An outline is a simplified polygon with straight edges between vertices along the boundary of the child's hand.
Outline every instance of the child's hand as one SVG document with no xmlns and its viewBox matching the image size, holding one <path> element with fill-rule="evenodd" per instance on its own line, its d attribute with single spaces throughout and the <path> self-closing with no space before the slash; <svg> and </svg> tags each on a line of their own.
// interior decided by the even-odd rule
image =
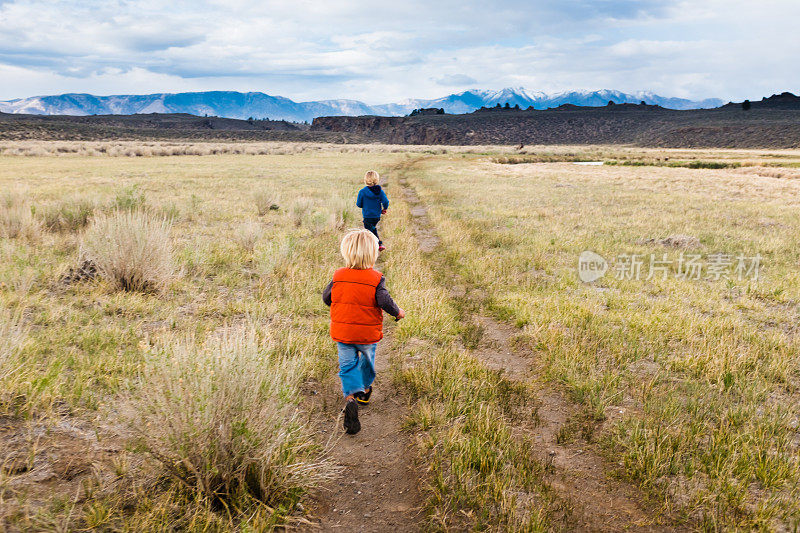
<svg viewBox="0 0 800 533">
<path fill-rule="evenodd" d="M 382 209 L 381 212 L 382 214 L 386 214 L 387 213 L 387 209 Z"/>
<path fill-rule="evenodd" d="M 402 319 L 406 316 L 404 311 L 401 307 L 396 318 L 397 322 L 398 321 Z"/>
</svg>

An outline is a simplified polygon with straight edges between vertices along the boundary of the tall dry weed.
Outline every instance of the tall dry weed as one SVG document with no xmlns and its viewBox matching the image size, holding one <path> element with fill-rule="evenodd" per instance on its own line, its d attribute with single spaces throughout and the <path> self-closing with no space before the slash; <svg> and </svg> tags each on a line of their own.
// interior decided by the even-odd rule
<svg viewBox="0 0 800 533">
<path fill-rule="evenodd" d="M 94 217 L 82 240 L 81 249 L 82 260 L 92 261 L 100 275 L 119 289 L 130 291 L 162 291 L 175 276 L 176 271 L 170 234 L 171 222 L 164 217 L 158 217 L 147 212 L 139 210 L 130 211 L 116 210 L 109 214 L 99 214 Z"/>
<path fill-rule="evenodd" d="M 266 190 L 261 190 L 256 192 L 253 196 L 258 216 L 264 216 L 271 210 L 277 210 L 279 207 L 279 199 L 277 194 Z"/>
<path fill-rule="evenodd" d="M 304 491 L 329 478 L 333 471 L 296 409 L 297 386 L 300 375 L 296 359 L 272 357 L 264 343 L 259 341 L 253 327 L 231 329 L 199 345 L 191 339 L 175 341 L 158 348 L 147 358 L 141 378 L 141 386 L 125 400 L 123 414 L 145 451 L 157 460 L 169 476 L 197 495 L 234 508 L 252 498 L 268 505 L 278 504 L 288 495 Z"/>
<path fill-rule="evenodd" d="M 35 241 L 41 236 L 42 228 L 41 222 L 34 216 L 30 205 L 21 195 L 13 194 L 9 194 L 0 199 L 0 236 L 12 239 L 26 239 L 30 241 Z"/>
<path fill-rule="evenodd" d="M 264 234 L 264 229 L 262 225 L 255 221 L 248 221 L 237 227 L 234 233 L 234 239 L 242 248 L 251 253 L 254 251 L 255 247 Z"/>
</svg>

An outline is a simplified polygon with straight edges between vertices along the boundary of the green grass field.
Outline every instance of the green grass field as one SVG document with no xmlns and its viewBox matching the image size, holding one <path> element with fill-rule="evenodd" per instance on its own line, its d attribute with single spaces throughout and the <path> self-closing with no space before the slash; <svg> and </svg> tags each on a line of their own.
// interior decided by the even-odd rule
<svg viewBox="0 0 800 533">
<path fill-rule="evenodd" d="M 414 526 L 430 530 L 569 530 L 578 524 L 570 492 L 554 481 L 552 467 L 537 454 L 537 407 L 543 390 L 562 396 L 571 408 L 557 438 L 597 454 L 607 477 L 632 486 L 645 506 L 672 526 L 692 530 L 793 530 L 800 521 L 800 345 L 797 328 L 800 297 L 800 181 L 790 166 L 800 158 L 796 151 L 665 151 L 607 147 L 533 147 L 518 155 L 512 149 L 278 144 L 214 153 L 190 147 L 174 151 L 208 155 L 137 155 L 130 147 L 105 156 L 96 146 L 66 152 L 46 144 L 5 148 L 0 163 L 0 434 L 0 524 L 10 530 L 138 530 L 257 531 L 315 521 L 314 497 L 344 474 L 327 456 L 328 435 L 318 434 L 306 406 L 307 382 L 335 389 L 336 358 L 320 293 L 340 261 L 337 242 L 346 229 L 361 225 L 354 199 L 365 169 L 382 173 L 393 205 L 381 228 L 389 249 L 379 265 L 408 319 L 390 324 L 391 376 L 407 404 L 406 436 L 413 444 L 425 503 Z M 142 247 L 165 260 L 162 281 L 132 292 L 105 275 L 81 280 L 76 268 L 109 232 L 102 220 L 127 212 L 164 225 Z M 481 359 L 482 332 L 470 318 L 484 315 L 514 328 L 513 345 L 530 355 L 530 372 L 516 379 Z M 589 284 L 578 278 L 578 257 L 590 249 L 611 262 L 605 276 Z M 438 244 L 431 252 L 421 249 L 409 191 L 416 191 Z M 677 264 L 696 255 L 706 266 L 697 280 Z M 739 258 L 759 257 L 759 276 L 734 270 Z M 731 257 L 718 280 L 707 267 L 716 253 Z M 633 254 L 643 261 L 639 278 L 618 265 Z M 574 165 L 571 161 L 641 161 L 647 164 Z M 646 280 L 652 255 L 664 266 Z M 726 163 L 669 166 L 666 161 Z"/>
<path fill-rule="evenodd" d="M 487 312 L 520 328 L 520 338 L 533 349 L 543 364 L 544 379 L 563 389 L 597 424 L 591 435 L 621 467 L 621 473 L 704 529 L 739 527 L 778 528 L 781 523 L 797 523 L 799 462 L 798 405 L 798 275 L 799 183 L 794 180 L 755 177 L 726 171 L 654 168 L 578 167 L 570 164 L 508 165 L 426 159 L 416 165 L 410 175 L 449 250 L 450 265 L 486 295 L 482 303 Z M 678 259 L 682 253 L 699 255 L 762 256 L 759 279 L 735 274 L 735 264 L 729 266 L 729 280 L 703 271 L 700 279 L 678 277 Z M 590 249 L 609 259 L 625 254 L 637 254 L 644 263 L 639 281 L 630 270 L 613 271 L 591 285 L 580 282 L 576 273 L 578 255 Z M 675 235 L 688 235 L 700 241 L 690 249 L 660 245 L 659 241 Z M 650 254 L 669 262 L 648 281 Z"/>
</svg>

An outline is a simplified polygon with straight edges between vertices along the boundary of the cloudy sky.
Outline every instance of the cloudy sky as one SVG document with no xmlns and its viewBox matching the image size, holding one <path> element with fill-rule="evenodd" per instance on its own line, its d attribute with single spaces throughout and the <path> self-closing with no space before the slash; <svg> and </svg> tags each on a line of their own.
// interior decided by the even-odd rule
<svg viewBox="0 0 800 533">
<path fill-rule="evenodd" d="M 0 99 L 69 92 L 128 94 L 206 90 L 260 91 L 297 100 L 351 98 L 379 104 L 409 97 L 432 98 L 471 88 L 497 89 L 514 85 L 545 92 L 579 89 L 651 90 L 663 95 L 696 98 L 751 99 L 785 90 L 800 92 L 800 30 L 800 3 L 796 0 L 553 0 L 498 1 L 474 0 L 381 1 L 351 0 L 290 1 L 214 0 L 157 0 L 75 1 L 0 0 Z"/>
</svg>

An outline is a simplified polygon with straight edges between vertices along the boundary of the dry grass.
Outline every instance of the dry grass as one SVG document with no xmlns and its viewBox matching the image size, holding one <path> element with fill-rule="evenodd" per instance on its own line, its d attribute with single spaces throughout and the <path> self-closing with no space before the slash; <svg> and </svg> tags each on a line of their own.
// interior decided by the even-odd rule
<svg viewBox="0 0 800 533">
<path fill-rule="evenodd" d="M 800 150 L 736 149 L 666 149 L 617 146 L 527 145 L 520 149 L 514 146 L 492 145 L 451 146 L 433 145 L 349 144 L 331 144 L 311 142 L 249 142 L 123 141 L 0 141 L 0 156 L 59 157 L 126 157 L 130 158 L 149 157 L 242 155 L 305 155 L 334 153 L 357 154 L 412 154 L 469 156 L 484 155 L 520 163 L 567 161 L 586 161 L 611 159 L 621 161 L 643 161 L 662 164 L 671 160 L 690 161 L 736 161 L 744 165 L 777 164 L 795 164 L 800 162 Z"/>
<path fill-rule="evenodd" d="M 23 198 L 21 194 L 8 194 L 0 199 L 0 236 L 11 239 L 26 239 L 30 241 L 38 240 L 41 236 L 42 226 L 41 222 L 34 216 L 29 202 Z"/>
<path fill-rule="evenodd" d="M 115 209 L 122 210 L 140 210 L 146 208 L 146 200 L 144 192 L 140 188 L 138 184 L 135 183 L 124 188 L 118 192 L 115 198 L 113 206 Z"/>
<path fill-rule="evenodd" d="M 193 340 L 170 343 L 157 349 L 148 356 L 137 391 L 125 401 L 125 416 L 143 447 L 173 480 L 198 495 L 233 509 L 241 510 L 252 499 L 273 507 L 281 503 L 290 495 L 294 498 L 331 477 L 332 466 L 323 456 L 297 410 L 297 385 L 301 375 L 297 360 L 275 356 L 268 339 L 258 338 L 254 325 L 227 330 L 199 345 Z"/>
<path fill-rule="evenodd" d="M 766 166 L 751 166 L 749 167 L 743 167 L 737 170 L 738 173 L 749 175 L 754 175 L 763 177 L 783 179 L 800 179 L 800 169 L 796 168 L 790 168 Z"/>
<path fill-rule="evenodd" d="M 86 197 L 75 197 L 70 199 L 64 200 L 54 205 L 50 205 L 41 210 L 40 215 L 45 229 L 49 231 L 58 232 L 78 232 L 88 225 L 97 207 L 94 199 Z"/>
<path fill-rule="evenodd" d="M 306 221 L 308 216 L 312 211 L 316 203 L 314 199 L 307 196 L 300 196 L 294 200 L 294 201 L 291 205 L 290 210 L 291 216 L 295 226 L 300 227 Z"/>
<path fill-rule="evenodd" d="M 335 375 L 336 354 L 327 332 L 328 316 L 317 289 L 342 261 L 338 252 L 339 231 L 327 224 L 332 212 L 352 220 L 354 196 L 365 168 L 382 169 L 404 155 L 360 152 L 343 157 L 341 151 L 306 151 L 298 145 L 296 154 L 256 156 L 240 154 L 175 159 L 91 157 L 71 155 L 60 157 L 0 157 L 0 190 L 27 190 L 26 201 L 40 213 L 49 206 L 57 206 L 79 180 L 82 197 L 93 198 L 100 207 L 92 217 L 97 220 L 141 214 L 158 226 L 169 213 L 173 265 L 182 274 L 171 281 L 168 293 L 157 296 L 137 291 L 109 290 L 111 283 L 65 283 L 62 274 L 76 265 L 81 238 L 68 231 L 45 233 L 40 241 L 0 238 L 0 308 L 30 308 L 32 326 L 23 350 L 11 359 L 19 370 L 3 381 L 3 394 L 14 401 L 2 404 L 2 414 L 12 425 L 30 418 L 47 419 L 64 426 L 79 424 L 120 440 L 124 434 L 114 409 L 146 373 L 147 364 L 170 351 L 175 339 L 190 353 L 203 353 L 202 340 L 257 316 L 258 324 L 269 324 L 270 342 L 262 347 L 261 377 L 268 376 L 273 363 L 291 361 L 298 380 L 322 380 Z M 64 530 L 173 530 L 189 531 L 266 530 L 301 520 L 311 509 L 305 494 L 310 488 L 303 479 L 313 481 L 315 473 L 290 479 L 285 499 L 267 506 L 244 492 L 227 513 L 221 502 L 215 503 L 176 480 L 152 477 L 151 468 L 164 473 L 163 466 L 124 451 L 100 454 L 115 463 L 99 462 L 70 481 L 59 476 L 50 487 L 32 480 L 52 470 L 55 459 L 71 464 L 63 449 L 30 449 L 20 449 L 22 454 L 36 454 L 35 470 L 23 475 L 12 474 L 8 482 L 20 490 L 4 491 L 0 520 L 20 530 L 53 529 L 55 523 Z M 249 252 L 236 242 L 237 228 L 254 220 L 253 192 L 265 188 L 284 198 L 294 199 L 298 191 L 306 191 L 310 207 L 297 227 L 289 209 L 274 210 L 261 224 L 270 233 Z M 293 410 L 297 389 L 278 399 L 286 420 L 307 423 L 308 413 Z M 327 436 L 312 435 L 316 448 L 303 451 L 306 440 L 293 441 L 304 460 L 312 464 Z M 85 231 L 107 244 L 116 230 L 100 230 L 92 222 Z M 165 348 L 154 354 L 151 345 Z M 105 450 L 109 440 L 97 444 Z"/>
<path fill-rule="evenodd" d="M 115 141 L 111 142 L 89 141 L 2 141 L 0 145 L 0 156 L 57 157 L 156 157 L 189 156 L 250 155 L 285 155 L 317 153 L 404 153 L 410 151 L 442 154 L 447 153 L 462 153 L 515 152 L 513 148 L 480 146 L 460 147 L 388 145 L 374 144 L 355 144 L 339 145 L 318 143 L 268 142 L 165 142 Z"/>
<path fill-rule="evenodd" d="M 706 529 L 780 529 L 797 516 L 797 303 L 800 299 L 796 237 L 800 227 L 795 180 L 746 174 L 744 168 L 715 170 L 625 166 L 586 167 L 547 163 L 497 165 L 489 158 L 515 154 L 597 158 L 765 162 L 797 159 L 797 152 L 739 151 L 655 151 L 621 147 L 444 148 L 263 143 L 268 154 L 225 153 L 172 159 L 99 152 L 97 157 L 55 150 L 44 142 L 42 157 L 0 156 L 0 190 L 26 191 L 25 202 L 38 219 L 80 181 L 82 194 L 113 211 L 94 214 L 86 235 L 108 246 L 114 236 L 131 245 L 142 232 L 112 230 L 111 218 L 144 216 L 173 251 L 171 264 L 182 273 L 169 284 L 169 297 L 113 290 L 103 283 L 60 284 L 60 274 L 75 264 L 78 239 L 68 230 L 43 234 L 37 240 L 0 238 L 0 309 L 29 309 L 24 349 L 11 356 L 16 372 L 3 381 L 4 392 L 16 401 L 2 406 L 10 420 L 49 418 L 115 432 L 119 402 L 160 408 L 138 410 L 159 427 L 143 436 L 174 461 L 189 450 L 198 475 L 187 470 L 155 483 L 138 458 L 130 462 L 122 479 L 101 464 L 91 466 L 97 475 L 30 485 L 3 495 L 3 516 L 10 528 L 81 530 L 268 530 L 304 514 L 294 505 L 317 477 L 278 478 L 285 501 L 273 507 L 257 503 L 259 490 L 238 489 L 257 447 L 214 424 L 224 419 L 285 421 L 277 438 L 298 443 L 299 464 L 317 464 L 319 447 L 307 446 L 303 411 L 295 411 L 296 382 L 335 380 L 336 355 L 327 333 L 328 316 L 318 294 L 341 260 L 337 248 L 341 230 L 359 223 L 353 200 L 365 168 L 375 168 L 388 177 L 393 208 L 381 227 L 390 252 L 381 258 L 388 285 L 409 316 L 396 326 L 392 377 L 413 397 L 413 425 L 428 499 L 426 520 L 431 529 L 538 530 L 557 527 L 550 512 L 552 502 L 515 411 L 536 401 L 457 345 L 474 337 L 462 327 L 444 272 L 456 269 L 473 294 L 486 295 L 482 311 L 520 326 L 519 340 L 536 352 L 545 379 L 584 407 L 623 474 Z M 700 240 L 700 251 L 764 251 L 768 284 L 606 281 L 588 287 L 575 279 L 575 257 L 586 247 L 600 252 L 681 253 L 660 241 L 679 234 Z M 442 239 L 441 264 L 433 264 L 417 249 L 407 207 L 392 186 L 396 166 L 411 157 L 426 157 L 410 174 Z M 261 221 L 270 234 L 249 252 L 236 242 L 237 230 L 254 219 L 254 191 L 267 189 L 287 203 Z M 283 389 L 273 413 L 253 404 L 252 386 L 258 379 L 269 380 L 273 367 L 294 385 Z M 251 318 L 269 326 L 267 338 L 220 333 Z M 37 459 L 30 478 L 50 471 L 49 458 L 62 452 L 30 449 Z M 233 343 L 237 364 L 207 359 Z M 246 381 L 232 378 L 220 389 L 217 375 L 236 376 L 241 365 L 254 370 Z M 207 445 L 214 440 L 240 452 L 219 455 Z M 186 432 L 191 413 L 199 411 L 197 438 Z M 221 477 L 197 465 L 227 464 Z M 245 514 L 227 513 L 222 502 L 247 507 Z M 251 400 L 250 404 L 220 400 L 222 392 Z M 132 488 L 130 499 L 115 495 L 122 484 Z M 18 143 L 3 148 L 27 150 L 35 146 Z M 289 462 L 270 462 L 283 474 Z M 77 497 L 70 487 L 90 486 Z M 252 362 L 252 344 L 262 360 Z M 185 401 L 167 404 L 175 394 Z"/>
<path fill-rule="evenodd" d="M 290 271 L 292 267 L 292 260 L 297 248 L 297 241 L 291 237 L 284 237 L 271 240 L 268 245 L 261 249 L 256 259 L 259 275 L 265 278 L 270 278 L 279 273 Z"/>
<path fill-rule="evenodd" d="M 257 244 L 262 238 L 264 234 L 264 228 L 258 221 L 249 221 L 238 226 L 234 235 L 236 241 L 245 251 L 252 253 L 254 250 Z"/>
<path fill-rule="evenodd" d="M 27 337 L 28 331 L 23 322 L 21 313 L 14 313 L 9 309 L 2 309 L 0 312 L 0 382 L 7 377 L 9 377 L 15 369 L 12 365 L 14 357 L 17 355 Z"/>
<path fill-rule="evenodd" d="M 258 190 L 253 196 L 254 202 L 256 206 L 256 211 L 258 216 L 264 216 L 270 211 L 279 209 L 279 196 L 273 192 L 264 190 Z"/>
<path fill-rule="evenodd" d="M 171 223 L 164 218 L 158 218 L 144 211 L 122 211 L 118 210 L 108 214 L 100 214 L 94 217 L 82 240 L 80 259 L 91 261 L 96 267 L 100 275 L 119 289 L 127 291 L 163 291 L 175 276 L 175 267 L 170 236 Z"/>
<path fill-rule="evenodd" d="M 391 216 L 383 220 L 385 237 L 391 244 L 391 252 L 382 260 L 388 284 L 407 312 L 407 317 L 399 323 L 395 336 L 399 356 L 393 361 L 395 378 L 413 401 L 406 424 L 415 434 L 419 456 L 429 473 L 423 491 L 426 497 L 424 529 L 435 531 L 469 531 L 474 530 L 539 532 L 557 529 L 561 523 L 554 517 L 557 504 L 543 478 L 544 466 L 535 459 L 528 436 L 520 435 L 517 426 L 523 413 L 530 415 L 535 406 L 525 395 L 524 387 L 512 383 L 498 372 L 486 368 L 481 360 L 468 351 L 457 348 L 462 328 L 460 312 L 465 303 L 451 297 L 451 288 L 439 265 L 424 258 L 413 232 L 409 206 L 395 189 Z"/>
<path fill-rule="evenodd" d="M 442 238 L 450 268 L 457 270 L 485 298 L 481 303 L 485 311 L 520 327 L 520 337 L 542 363 L 545 377 L 566 392 L 600 428 L 594 438 L 604 444 L 612 461 L 623 464 L 624 474 L 664 504 L 707 530 L 793 527 L 799 517 L 800 460 L 797 455 L 800 377 L 798 371 L 797 304 L 800 300 L 796 238 L 800 225 L 797 209 L 800 190 L 797 181 L 745 174 L 739 169 L 702 169 L 625 166 L 582 167 L 566 163 L 534 165 L 473 165 L 431 159 L 419 164 L 410 174 Z M 579 253 L 590 249 L 613 261 L 617 254 L 667 255 L 675 262 L 686 244 L 700 247 L 684 253 L 762 254 L 762 279 L 687 280 L 676 277 L 674 264 L 667 279 L 646 280 L 647 266 L 640 281 L 615 278 L 613 269 L 599 282 L 584 284 L 578 280 L 575 266 Z"/>
<path fill-rule="evenodd" d="M 328 213 L 327 223 L 326 224 L 328 229 L 337 232 L 342 231 L 353 226 L 360 225 L 361 219 L 359 210 L 355 209 L 355 202 L 351 199 L 347 199 L 343 201 L 339 200 L 334 200 L 325 203 L 325 207 Z"/>
</svg>

